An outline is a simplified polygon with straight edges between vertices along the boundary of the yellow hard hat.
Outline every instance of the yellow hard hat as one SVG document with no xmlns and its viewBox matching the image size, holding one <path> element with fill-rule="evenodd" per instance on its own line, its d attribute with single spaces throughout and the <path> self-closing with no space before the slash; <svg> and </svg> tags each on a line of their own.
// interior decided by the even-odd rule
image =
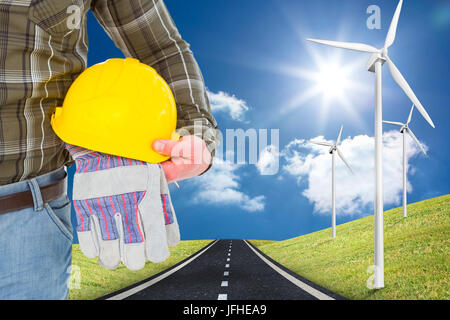
<svg viewBox="0 0 450 320">
<path fill-rule="evenodd" d="M 177 117 L 175 101 L 169 86 L 154 69 L 132 58 L 121 59 L 114 58 L 87 68 L 73 83 L 67 93 L 62 107 L 57 107 L 51 119 L 51 124 L 56 134 L 65 142 L 96 151 L 119 156 L 140 160 L 151 163 L 159 163 L 170 158 L 155 152 L 152 148 L 152 142 L 156 139 L 177 139 L 175 133 Z"/>
</svg>

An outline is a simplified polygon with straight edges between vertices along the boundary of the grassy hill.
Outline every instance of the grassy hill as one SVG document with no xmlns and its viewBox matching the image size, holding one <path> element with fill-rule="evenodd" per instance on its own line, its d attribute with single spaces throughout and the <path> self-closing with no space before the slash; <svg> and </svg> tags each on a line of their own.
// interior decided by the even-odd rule
<svg viewBox="0 0 450 320">
<path fill-rule="evenodd" d="M 69 300 L 81 300 L 94 299 L 123 288 L 145 279 L 166 269 L 178 263 L 196 252 L 212 241 L 210 240 L 198 240 L 196 241 L 182 241 L 176 246 L 170 248 L 170 257 L 161 263 L 153 263 L 147 262 L 144 268 L 138 271 L 134 271 L 128 270 L 122 263 L 116 270 L 108 270 L 103 268 L 98 265 L 97 258 L 91 259 L 85 257 L 79 248 L 79 245 L 73 245 L 72 268 L 69 296 Z"/>
<path fill-rule="evenodd" d="M 337 237 L 332 240 L 330 228 L 284 241 L 250 241 L 258 248 L 273 259 L 300 275 L 350 299 L 450 299 L 450 194 L 408 205 L 408 217 L 403 219 L 401 207 L 384 212 L 385 265 L 385 288 L 378 290 L 371 290 L 367 288 L 368 279 L 372 274 L 369 267 L 373 265 L 373 233 L 374 219 L 373 215 L 337 226 Z"/>
</svg>

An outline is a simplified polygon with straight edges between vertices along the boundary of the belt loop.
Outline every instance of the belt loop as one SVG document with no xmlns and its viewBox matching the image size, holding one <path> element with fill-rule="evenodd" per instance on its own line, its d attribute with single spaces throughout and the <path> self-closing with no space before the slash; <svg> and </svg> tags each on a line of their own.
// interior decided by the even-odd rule
<svg viewBox="0 0 450 320">
<path fill-rule="evenodd" d="M 33 198 L 34 206 L 34 210 L 37 211 L 41 211 L 44 207 L 44 203 L 42 197 L 41 191 L 37 181 L 35 177 L 31 179 L 27 180 L 27 182 L 30 188 Z"/>
</svg>

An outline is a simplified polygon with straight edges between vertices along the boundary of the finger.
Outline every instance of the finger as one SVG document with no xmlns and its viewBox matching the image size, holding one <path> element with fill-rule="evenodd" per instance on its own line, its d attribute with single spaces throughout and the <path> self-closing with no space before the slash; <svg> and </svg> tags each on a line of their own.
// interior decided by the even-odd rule
<svg viewBox="0 0 450 320">
<path fill-rule="evenodd" d="M 173 149 L 179 142 L 180 141 L 176 141 L 164 139 L 156 139 L 152 144 L 152 148 L 157 152 L 166 156 L 171 156 L 172 154 Z"/>
<path fill-rule="evenodd" d="M 91 230 L 90 215 L 88 209 L 85 205 L 83 200 L 73 200 L 74 208 L 76 213 L 77 225 L 77 229 L 76 227 L 79 243 L 80 249 L 86 257 L 91 258 L 98 256 L 98 247 L 96 241 L 96 237 Z"/>
<path fill-rule="evenodd" d="M 173 223 L 166 225 L 166 229 L 167 245 L 169 246 L 173 246 L 177 245 L 180 241 L 180 235 L 179 226 L 176 217 L 175 211 L 172 211 L 173 219 L 174 219 Z"/>
<path fill-rule="evenodd" d="M 164 174 L 164 172 L 161 167 L 160 182 L 161 202 L 163 210 L 163 214 L 165 225 L 168 225 L 173 223 L 173 209 L 167 184 Z"/>
<path fill-rule="evenodd" d="M 76 213 L 77 225 L 77 231 L 79 232 L 90 231 L 90 227 L 89 218 L 90 214 L 89 212 L 83 204 L 83 200 L 75 200 L 73 201 L 74 205 L 74 208 Z"/>
<path fill-rule="evenodd" d="M 206 164 L 200 165 L 193 164 L 192 161 L 186 159 L 180 158 L 172 158 L 172 159 L 165 161 L 161 163 L 162 168 L 168 184 L 169 183 L 176 181 L 182 180 L 196 176 L 200 174 L 207 169 L 208 166 Z"/>
<path fill-rule="evenodd" d="M 85 256 L 89 258 L 93 258 L 98 256 L 99 252 L 97 241 L 97 237 L 92 230 L 92 226 L 90 220 L 91 213 L 89 206 L 86 205 L 85 200 L 75 200 L 74 198 L 73 202 L 76 215 L 77 223 L 77 227 L 76 227 L 79 244 L 80 249 Z M 74 184 L 74 191 L 76 194 L 78 185 Z"/>
<path fill-rule="evenodd" d="M 136 271 L 142 269 L 145 265 L 146 258 L 145 253 L 145 247 L 144 242 L 132 243 L 124 243 L 125 235 L 123 226 L 122 221 L 122 216 L 118 211 L 115 216 L 116 223 L 118 227 L 119 239 L 121 260 L 128 269 Z"/>
<path fill-rule="evenodd" d="M 162 162 L 161 165 L 168 183 L 175 181 L 178 175 L 178 171 L 177 166 L 173 162 L 172 160 L 169 160 Z"/>
<path fill-rule="evenodd" d="M 198 165 L 198 164 L 189 163 L 187 164 L 182 161 L 180 161 L 176 158 L 172 158 L 171 160 L 174 165 L 176 166 L 177 174 L 177 175 L 174 180 L 178 181 L 194 177 L 200 174 L 205 171 L 208 167 L 208 165 L 206 164 L 202 164 Z"/>
<path fill-rule="evenodd" d="M 78 240 L 80 249 L 85 256 L 89 258 L 93 258 L 98 256 L 99 252 L 96 237 L 93 233 L 93 231 L 89 230 L 90 231 L 78 232 L 77 231 Z"/>
<path fill-rule="evenodd" d="M 145 192 L 132 192 L 111 197 L 113 203 L 115 202 L 117 207 L 121 214 L 116 214 L 116 219 L 121 218 L 117 224 L 121 231 L 119 231 L 121 242 L 121 254 L 122 260 L 126 267 L 131 270 L 138 270 L 144 267 L 146 259 L 144 241 L 145 241 L 143 229 L 140 219 L 138 209 L 138 204 L 141 200 Z"/>
<path fill-rule="evenodd" d="M 116 269 L 120 264 L 120 258 L 119 239 L 109 240 L 104 240 L 101 236 L 101 223 L 96 215 L 91 216 L 91 221 L 94 233 L 97 237 L 98 249 L 99 247 L 98 261 L 99 265 L 107 269 Z"/>
<path fill-rule="evenodd" d="M 137 205 L 143 196 L 144 192 L 132 192 L 123 194 L 111 196 L 110 201 L 114 207 L 115 214 L 120 211 L 121 215 L 121 219 L 120 223 L 124 233 L 124 242 L 127 244 L 139 243 L 144 242 L 144 236 L 142 228 L 140 224 L 137 208 Z"/>
<path fill-rule="evenodd" d="M 137 213 L 137 203 L 144 192 L 133 192 L 118 195 L 110 196 L 109 200 L 114 211 L 114 215 L 119 235 L 120 256 L 123 263 L 129 270 L 141 270 L 145 265 L 145 255 L 144 236 Z"/>
<path fill-rule="evenodd" d="M 106 196 L 101 198 L 89 199 L 85 200 L 85 204 L 92 213 L 91 220 L 92 228 L 97 236 L 99 264 L 103 267 L 109 269 L 116 269 L 120 263 L 119 237 L 114 217 L 114 211 Z"/>
<path fill-rule="evenodd" d="M 176 217 L 175 211 L 173 211 L 173 217 L 174 221 L 172 224 L 166 225 L 167 245 L 169 246 L 173 246 L 177 245 L 180 241 L 180 235 L 179 226 Z"/>
<path fill-rule="evenodd" d="M 170 194 L 165 176 L 163 171 L 161 171 L 161 177 L 160 184 L 162 205 L 163 205 L 164 218 L 166 227 L 166 231 L 167 241 L 168 246 L 173 246 L 179 243 L 180 239 L 180 234 L 179 229 L 171 199 Z"/>
<path fill-rule="evenodd" d="M 147 259 L 153 262 L 160 262 L 165 260 L 170 255 L 167 244 L 167 239 L 160 195 L 160 165 L 147 163 L 149 179 L 148 188 L 138 206 L 144 231 L 146 253 Z"/>
<path fill-rule="evenodd" d="M 196 164 L 200 164 L 204 163 L 209 164 L 211 163 L 211 154 L 206 145 L 205 141 L 197 136 L 192 135 L 190 136 L 186 136 L 182 138 L 179 143 L 172 151 L 172 157 L 177 157 L 184 158 L 192 160 L 192 163 Z"/>
</svg>

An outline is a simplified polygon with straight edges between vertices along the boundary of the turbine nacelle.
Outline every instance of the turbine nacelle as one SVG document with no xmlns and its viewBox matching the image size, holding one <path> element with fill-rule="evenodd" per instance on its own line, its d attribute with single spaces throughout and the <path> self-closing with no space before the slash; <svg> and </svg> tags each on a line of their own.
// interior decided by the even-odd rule
<svg viewBox="0 0 450 320">
<path fill-rule="evenodd" d="M 405 132 L 407 132 L 419 147 L 421 150 L 425 155 L 427 154 L 425 150 L 417 138 L 412 131 L 409 126 L 410 121 L 411 122 L 413 110 L 414 110 L 414 105 L 412 105 L 408 118 L 406 123 L 390 121 L 383 121 L 383 123 L 385 123 L 399 126 L 401 127 L 400 132 L 400 133 L 405 134 Z"/>
<path fill-rule="evenodd" d="M 314 144 L 323 146 L 330 147 L 329 152 L 330 154 L 334 154 L 336 152 L 341 159 L 353 175 L 354 173 L 352 169 L 340 150 L 339 151 L 338 144 L 340 143 L 343 127 L 342 125 L 335 144 L 321 141 L 317 141 L 309 140 L 309 142 Z"/>
<path fill-rule="evenodd" d="M 384 55 L 378 52 L 372 54 L 368 62 L 367 61 L 366 69 L 370 72 L 375 72 L 375 63 L 378 61 L 380 61 L 382 65 L 387 61 L 387 60 Z"/>
<path fill-rule="evenodd" d="M 400 132 L 401 133 L 405 132 L 404 131 L 409 129 L 407 124 L 405 124 L 401 127 Z"/>
</svg>

